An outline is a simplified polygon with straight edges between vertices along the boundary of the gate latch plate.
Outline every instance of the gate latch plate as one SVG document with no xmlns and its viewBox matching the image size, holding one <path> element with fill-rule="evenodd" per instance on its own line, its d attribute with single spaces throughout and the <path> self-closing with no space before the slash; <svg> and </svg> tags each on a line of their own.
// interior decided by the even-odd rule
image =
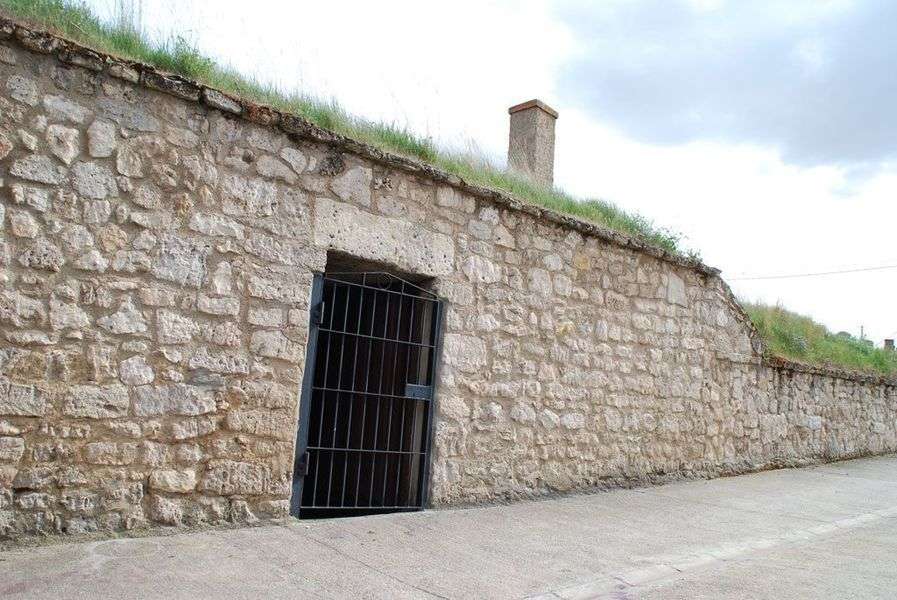
<svg viewBox="0 0 897 600">
<path fill-rule="evenodd" d="M 405 389 L 405 396 L 409 398 L 420 399 L 430 399 L 432 394 L 432 387 L 418 384 L 406 384 Z"/>
</svg>

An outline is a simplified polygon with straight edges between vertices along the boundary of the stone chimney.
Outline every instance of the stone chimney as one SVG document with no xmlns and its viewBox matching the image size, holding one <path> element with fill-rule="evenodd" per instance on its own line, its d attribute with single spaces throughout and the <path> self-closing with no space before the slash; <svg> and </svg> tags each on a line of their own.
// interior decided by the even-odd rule
<svg viewBox="0 0 897 600">
<path fill-rule="evenodd" d="M 893 339 L 885 339 L 884 342 L 884 348 L 885 350 L 894 351 L 895 349 L 895 340 Z"/>
<path fill-rule="evenodd" d="M 509 108 L 510 120 L 510 129 L 508 153 L 508 165 L 511 170 L 527 176 L 536 182 L 550 187 L 553 183 L 554 148 L 555 142 L 555 123 L 559 114 L 540 100 L 534 99 Z"/>
</svg>

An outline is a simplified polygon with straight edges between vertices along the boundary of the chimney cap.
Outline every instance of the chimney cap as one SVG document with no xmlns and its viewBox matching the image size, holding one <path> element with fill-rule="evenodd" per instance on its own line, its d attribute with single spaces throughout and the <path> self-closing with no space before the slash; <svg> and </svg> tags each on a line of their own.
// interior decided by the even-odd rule
<svg viewBox="0 0 897 600">
<path fill-rule="evenodd" d="M 540 109 L 555 119 L 557 119 L 559 115 L 557 111 L 553 109 L 539 99 L 533 99 L 513 106 L 508 109 L 508 114 L 513 114 L 520 111 L 535 107 Z"/>
</svg>

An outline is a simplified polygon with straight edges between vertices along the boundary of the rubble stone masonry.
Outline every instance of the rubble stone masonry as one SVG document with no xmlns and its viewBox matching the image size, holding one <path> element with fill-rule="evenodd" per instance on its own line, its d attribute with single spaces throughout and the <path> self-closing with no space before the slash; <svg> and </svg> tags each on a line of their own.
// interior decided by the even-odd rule
<svg viewBox="0 0 897 600">
<path fill-rule="evenodd" d="M 436 171 L 321 132 L 308 124 L 215 92 L 3 23 L 0 27 L 0 448 L 0 536 L 245 521 L 285 515 L 288 510 L 300 387 L 304 367 L 312 274 L 323 271 L 330 251 L 378 263 L 399 273 L 422 275 L 447 303 L 444 344 L 439 370 L 431 491 L 434 506 L 503 500 L 600 486 L 722 474 L 897 450 L 897 392 L 891 381 L 766 362 L 749 322 L 716 272 L 614 234 L 478 189 Z"/>
</svg>

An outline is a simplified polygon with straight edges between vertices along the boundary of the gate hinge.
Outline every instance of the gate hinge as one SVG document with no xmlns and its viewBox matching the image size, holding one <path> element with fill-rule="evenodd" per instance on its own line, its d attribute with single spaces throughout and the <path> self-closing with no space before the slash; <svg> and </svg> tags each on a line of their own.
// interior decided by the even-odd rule
<svg viewBox="0 0 897 600">
<path fill-rule="evenodd" d="M 295 470 L 295 475 L 300 476 L 305 476 L 308 474 L 309 466 L 309 453 L 306 451 L 297 458 Z"/>
</svg>

